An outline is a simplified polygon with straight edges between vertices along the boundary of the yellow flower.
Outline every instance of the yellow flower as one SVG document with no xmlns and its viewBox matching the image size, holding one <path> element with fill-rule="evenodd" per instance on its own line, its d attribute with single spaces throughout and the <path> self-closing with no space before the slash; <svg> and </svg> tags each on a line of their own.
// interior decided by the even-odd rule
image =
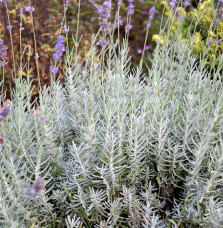
<svg viewBox="0 0 223 228">
<path fill-rule="evenodd" d="M 163 45 L 164 45 L 164 41 L 158 34 L 154 34 L 152 38 L 152 40 L 153 40 L 162 44 Z"/>
</svg>

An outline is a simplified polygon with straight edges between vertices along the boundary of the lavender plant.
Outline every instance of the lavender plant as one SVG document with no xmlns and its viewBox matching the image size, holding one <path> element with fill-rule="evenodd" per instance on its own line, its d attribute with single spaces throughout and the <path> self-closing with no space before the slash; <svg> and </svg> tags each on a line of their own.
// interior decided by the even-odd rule
<svg viewBox="0 0 223 228">
<path fill-rule="evenodd" d="M 4 136 L 0 148 L 0 227 L 160 227 L 223 227 L 223 174 L 223 141 L 222 137 L 223 127 L 223 98 L 221 78 L 221 71 L 210 72 L 204 68 L 205 59 L 197 60 L 193 54 L 194 39 L 190 43 L 182 42 L 180 38 L 173 44 L 157 45 L 153 55 L 152 66 L 147 72 L 142 72 L 141 64 L 137 69 L 130 70 L 131 63 L 128 54 L 128 41 L 116 42 L 112 40 L 106 49 L 98 50 L 98 36 L 93 36 L 91 48 L 80 63 L 78 50 L 66 50 L 65 60 L 65 84 L 59 83 L 53 71 L 51 85 L 39 89 L 39 101 L 30 102 L 33 86 L 30 80 L 23 80 L 21 76 L 15 81 L 16 86 L 12 92 L 12 100 L 0 113 L 0 135 Z M 64 42 L 60 42 L 55 51 L 55 59 L 61 60 L 64 50 Z M 38 105 L 37 110 L 34 105 Z"/>
</svg>

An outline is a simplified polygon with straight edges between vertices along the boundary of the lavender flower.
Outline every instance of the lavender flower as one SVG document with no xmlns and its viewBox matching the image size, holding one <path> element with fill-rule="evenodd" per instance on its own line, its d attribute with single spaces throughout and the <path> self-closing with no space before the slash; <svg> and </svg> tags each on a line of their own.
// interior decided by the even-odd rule
<svg viewBox="0 0 223 228">
<path fill-rule="evenodd" d="M 151 27 L 151 23 L 147 23 L 146 26 L 146 28 L 150 28 Z"/>
<path fill-rule="evenodd" d="M 0 114 L 0 122 L 5 119 L 6 119 L 11 110 L 10 109 L 7 105 L 6 108 L 5 106 L 3 110 Z"/>
<path fill-rule="evenodd" d="M 223 15 L 223 10 L 221 9 L 219 9 L 215 12 L 217 12 L 216 18 L 220 20 L 222 19 Z"/>
<path fill-rule="evenodd" d="M 11 30 L 12 28 L 12 26 L 10 25 L 6 27 L 8 28 L 6 29 Z"/>
<path fill-rule="evenodd" d="M 5 66 L 7 64 L 6 59 L 6 50 L 7 48 L 4 44 L 3 40 L 1 38 L 0 41 L 0 59 L 1 59 L 0 63 L 0 67 Z"/>
<path fill-rule="evenodd" d="M 128 0 L 128 2 L 132 3 L 133 2 L 135 1 L 133 0 Z"/>
<path fill-rule="evenodd" d="M 174 8 L 178 2 L 177 0 L 172 0 L 169 5 L 171 7 L 169 8 Z"/>
<path fill-rule="evenodd" d="M 122 2 L 122 0 L 118 0 L 117 5 L 120 6 Z"/>
<path fill-rule="evenodd" d="M 128 13 L 129 15 L 134 14 L 134 11 L 135 5 L 131 3 L 127 8 L 128 9 Z"/>
<path fill-rule="evenodd" d="M 31 6 L 26 6 L 25 8 L 25 12 L 34 12 L 35 10 L 35 8 Z"/>
<path fill-rule="evenodd" d="M 133 26 L 130 24 L 126 24 L 125 28 L 127 29 L 125 30 L 129 30 L 132 29 Z"/>
<path fill-rule="evenodd" d="M 184 17 L 179 15 L 178 14 L 177 20 L 182 21 L 184 20 Z"/>
<path fill-rule="evenodd" d="M 65 5 L 65 10 L 68 10 L 68 5 L 70 1 L 68 0 L 66 0 Z"/>
<path fill-rule="evenodd" d="M 64 25 L 64 31 L 67 35 L 68 32 L 68 28 L 67 25 Z"/>
<path fill-rule="evenodd" d="M 119 26 L 117 25 L 122 26 L 123 24 L 123 20 L 122 22 L 121 16 L 119 16 L 115 19 L 117 19 L 117 22 L 113 25 L 112 26 L 113 28 L 117 28 Z"/>
<path fill-rule="evenodd" d="M 11 0 L 0 0 L 0 2 L 5 3 L 7 3 Z"/>
<path fill-rule="evenodd" d="M 149 11 L 149 19 L 151 19 L 152 20 L 155 14 L 159 12 L 155 9 L 155 6 L 152 6 Z"/>
<path fill-rule="evenodd" d="M 108 29 L 109 25 L 107 21 L 107 20 L 110 16 L 111 8 L 112 10 L 112 5 L 111 0 L 107 0 L 109 1 L 104 1 L 103 5 L 101 6 L 103 7 L 99 7 L 96 3 L 95 6 L 97 10 L 96 11 L 99 15 L 99 24 L 101 25 L 102 31 L 106 31 Z"/>
<path fill-rule="evenodd" d="M 207 41 L 207 45 L 212 45 L 210 44 L 216 43 L 216 39 L 212 40 L 214 41 L 209 40 Z"/>
<path fill-rule="evenodd" d="M 37 178 L 31 190 L 30 191 L 31 195 L 32 194 L 40 193 L 45 187 L 44 179 L 40 177 L 38 178 Z"/>
<path fill-rule="evenodd" d="M 109 41 L 106 41 L 105 38 L 101 37 L 99 37 L 98 45 L 102 46 L 106 46 L 109 45 Z"/>
<path fill-rule="evenodd" d="M 56 45 L 55 46 L 55 53 L 53 54 L 53 58 L 54 60 L 58 60 L 62 58 L 64 52 L 65 52 L 64 37 L 65 36 L 62 35 L 58 36 Z"/>
<path fill-rule="evenodd" d="M 54 67 L 50 66 L 50 71 L 52 74 L 56 74 L 58 71 L 58 67 Z"/>
<path fill-rule="evenodd" d="M 183 6 L 186 7 L 191 5 L 191 1 L 189 0 L 187 0 L 183 2 Z"/>
<path fill-rule="evenodd" d="M 23 17 L 23 8 L 20 8 L 20 17 Z"/>
<path fill-rule="evenodd" d="M 39 56 L 39 54 L 37 52 L 34 57 L 35 60 L 38 60 Z"/>
</svg>

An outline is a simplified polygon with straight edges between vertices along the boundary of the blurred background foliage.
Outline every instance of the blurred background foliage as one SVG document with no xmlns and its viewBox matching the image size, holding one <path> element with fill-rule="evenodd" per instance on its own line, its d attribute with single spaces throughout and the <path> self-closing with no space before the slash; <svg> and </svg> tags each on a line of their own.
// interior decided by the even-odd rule
<svg viewBox="0 0 223 228">
<path fill-rule="evenodd" d="M 63 0 L 31 0 L 31 5 L 36 8 L 33 14 L 37 46 L 39 57 L 38 62 L 40 70 L 41 85 L 49 84 L 50 80 L 49 68 L 51 59 L 57 39 L 57 37 L 60 32 L 61 26 L 60 24 L 63 18 L 64 12 L 64 4 Z M 130 50 L 129 54 L 133 63 L 133 67 L 139 63 L 141 56 L 141 51 L 145 42 L 146 24 L 148 22 L 149 10 L 154 5 L 158 11 L 153 20 L 149 31 L 147 43 L 151 43 L 151 48 L 145 52 L 145 56 L 152 57 L 152 52 L 156 45 L 156 40 L 151 38 L 155 35 L 159 33 L 161 22 L 166 20 L 168 13 L 163 14 L 164 6 L 162 0 L 134 0 L 135 12 L 132 18 L 132 22 L 133 27 L 129 35 Z M 80 19 L 79 33 L 81 38 L 78 49 L 82 54 L 87 53 L 91 44 L 91 35 L 99 30 L 98 17 L 92 4 L 87 0 L 81 0 Z M 24 13 L 23 17 L 22 34 L 22 48 L 25 54 L 23 60 L 24 67 L 27 61 L 30 60 L 30 77 L 37 85 L 37 71 L 34 56 L 34 44 L 31 17 L 29 13 Z M 12 57 L 12 51 L 10 41 L 9 33 L 6 27 L 8 24 L 6 10 L 4 4 L 0 3 L 0 38 L 3 38 L 7 48 L 8 63 L 6 66 L 5 87 L 13 86 L 13 81 L 11 75 L 11 69 L 13 68 Z M 10 14 L 10 19 L 13 26 L 12 30 L 13 36 L 13 42 L 15 51 L 16 59 L 19 63 L 20 56 L 19 52 L 20 44 L 19 27 L 20 19 L 20 8 L 30 5 L 28 0 L 11 0 L 8 5 Z M 75 36 L 77 22 L 78 0 L 70 0 L 65 22 L 69 27 L 68 39 L 67 40 L 71 49 L 74 44 L 72 41 L 72 36 Z M 128 0 L 122 0 L 120 15 L 122 16 L 123 24 L 120 28 L 120 33 L 123 38 L 125 34 L 125 28 L 127 17 L 127 12 Z M 186 11 L 196 10 L 199 0 L 192 0 L 191 5 L 187 7 Z M 113 14 L 110 21 L 114 23 L 115 14 L 117 7 L 117 1 L 113 0 Z M 145 63 L 144 67 L 150 66 L 149 58 L 145 58 Z M 28 76 L 25 67 L 22 73 L 24 78 Z M 63 82 L 63 72 L 61 68 L 60 78 Z M 94 0 L 100 5 L 104 2 L 101 0 Z M 33 90 L 33 95 L 37 94 L 37 90 Z"/>
<path fill-rule="evenodd" d="M 183 8 L 178 7 L 179 12 L 175 13 L 164 0 L 162 3 L 166 7 L 165 16 L 167 17 L 169 16 L 172 20 L 172 37 L 170 37 L 164 33 L 162 37 L 157 34 L 153 35 L 152 39 L 157 42 L 161 41 L 164 45 L 165 42 L 173 42 L 179 39 L 184 42 L 190 42 L 190 40 L 193 40 L 193 44 L 192 46 L 194 55 L 198 58 L 206 58 L 206 69 L 211 70 L 212 66 L 218 66 L 220 63 L 222 66 L 222 61 L 219 57 L 223 50 L 223 2 L 210 0 L 206 0 L 201 2 L 197 8 L 192 10 L 186 10 Z M 177 19 L 179 16 L 185 19 L 183 21 Z M 181 34 L 181 37 L 178 36 Z"/>
</svg>

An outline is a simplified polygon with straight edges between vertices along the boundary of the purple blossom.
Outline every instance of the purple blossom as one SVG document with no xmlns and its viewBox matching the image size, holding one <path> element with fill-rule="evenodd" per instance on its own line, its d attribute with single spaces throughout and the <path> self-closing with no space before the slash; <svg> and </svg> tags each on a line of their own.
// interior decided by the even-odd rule
<svg viewBox="0 0 223 228">
<path fill-rule="evenodd" d="M 45 117 L 41 117 L 41 120 L 44 122 L 48 122 L 48 121 Z"/>
<path fill-rule="evenodd" d="M 169 5 L 171 7 L 169 8 L 174 8 L 175 6 L 178 2 L 177 0 L 172 0 Z"/>
<path fill-rule="evenodd" d="M 54 60 L 58 60 L 62 58 L 63 54 L 64 53 L 66 49 L 65 48 L 64 41 L 64 37 L 65 36 L 61 35 L 59 36 L 58 36 L 56 45 L 55 46 L 55 53 L 53 54 L 53 58 Z"/>
<path fill-rule="evenodd" d="M 130 24 L 126 24 L 125 28 L 127 29 L 125 30 L 129 30 L 132 29 L 133 26 Z"/>
<path fill-rule="evenodd" d="M 117 19 L 117 22 L 113 25 L 112 26 L 113 28 L 117 28 L 119 26 L 117 25 L 122 26 L 123 24 L 123 20 L 122 22 L 121 16 L 119 16 L 115 19 Z"/>
<path fill-rule="evenodd" d="M 39 56 L 39 54 L 37 52 L 34 57 L 35 60 L 38 60 Z"/>
<path fill-rule="evenodd" d="M 177 20 L 182 21 L 184 20 L 184 17 L 179 15 L 178 14 Z"/>
<path fill-rule="evenodd" d="M 155 9 L 155 6 L 152 6 L 149 11 L 149 19 L 151 19 L 152 20 L 155 14 L 159 12 Z"/>
<path fill-rule="evenodd" d="M 40 177 L 38 178 L 37 178 L 31 190 L 30 191 L 31 195 L 32 194 L 40 193 L 45 187 L 44 179 Z"/>
<path fill-rule="evenodd" d="M 0 63 L 0 67 L 5 66 L 7 64 L 6 59 L 6 54 L 7 54 L 6 50 L 7 48 L 4 44 L 3 40 L 1 38 L 0 41 L 0 60 L 1 58 Z"/>
<path fill-rule="evenodd" d="M 23 17 L 23 8 L 20 8 L 20 17 Z"/>
<path fill-rule="evenodd" d="M 6 29 L 11 30 L 12 28 L 12 26 L 10 25 L 6 27 L 8 28 Z"/>
<path fill-rule="evenodd" d="M 25 8 L 25 12 L 34 12 L 35 10 L 35 8 L 31 6 L 26 6 Z"/>
<path fill-rule="evenodd" d="M 135 5 L 131 3 L 127 8 L 128 9 L 128 13 L 129 15 L 134 14 L 134 11 Z"/>
<path fill-rule="evenodd" d="M 218 41 L 215 39 L 212 40 L 214 41 L 209 40 L 207 41 L 207 45 L 210 45 L 214 43 L 219 43 L 219 39 Z M 221 43 L 221 40 L 220 41 Z"/>
<path fill-rule="evenodd" d="M 64 27 L 64 31 L 67 35 L 68 31 L 68 28 L 66 24 Z"/>
<path fill-rule="evenodd" d="M 0 114 L 0 122 L 5 119 L 6 119 L 8 115 L 11 111 L 9 107 L 7 105 L 6 108 L 5 106 L 3 110 Z"/>
<path fill-rule="evenodd" d="M 104 2 L 102 6 L 99 6 L 91 0 L 92 4 L 96 7 L 97 10 L 96 11 L 99 15 L 99 24 L 101 25 L 102 31 L 106 31 L 108 29 L 109 25 L 107 21 L 110 16 L 111 8 L 112 10 L 112 5 L 111 0 L 105 1 Z"/>
<path fill-rule="evenodd" d="M 53 74 L 57 74 L 58 72 L 58 67 L 54 67 L 50 66 L 50 72 Z"/>
<path fill-rule="evenodd" d="M 7 3 L 11 0 L 0 0 L 2 3 Z"/>
<path fill-rule="evenodd" d="M 223 10 L 221 9 L 219 9 L 215 12 L 217 12 L 216 18 L 220 20 L 222 19 L 223 15 Z"/>
<path fill-rule="evenodd" d="M 133 0 L 128 0 L 128 2 L 133 3 L 135 1 Z"/>
<path fill-rule="evenodd" d="M 149 43 L 148 42 L 145 46 L 145 50 L 147 51 L 147 50 L 151 49 L 152 45 Z M 137 49 L 137 51 L 139 54 L 143 53 L 143 51 L 144 47 Z"/>
<path fill-rule="evenodd" d="M 148 28 L 152 27 L 151 26 L 151 23 L 147 23 L 146 26 Z"/>
<path fill-rule="evenodd" d="M 183 6 L 186 7 L 190 6 L 191 4 L 191 0 L 186 0 L 183 2 Z"/>
<path fill-rule="evenodd" d="M 65 5 L 65 10 L 68 10 L 68 6 L 70 1 L 68 0 L 66 0 Z"/>
<path fill-rule="evenodd" d="M 120 6 L 122 2 L 122 0 L 118 0 L 117 5 Z"/>
<path fill-rule="evenodd" d="M 109 41 L 106 41 L 104 37 L 99 37 L 98 45 L 102 46 L 106 46 L 109 45 Z"/>
<path fill-rule="evenodd" d="M 152 45 L 149 43 L 147 43 L 145 47 L 145 50 L 148 50 L 152 48 Z"/>
</svg>

